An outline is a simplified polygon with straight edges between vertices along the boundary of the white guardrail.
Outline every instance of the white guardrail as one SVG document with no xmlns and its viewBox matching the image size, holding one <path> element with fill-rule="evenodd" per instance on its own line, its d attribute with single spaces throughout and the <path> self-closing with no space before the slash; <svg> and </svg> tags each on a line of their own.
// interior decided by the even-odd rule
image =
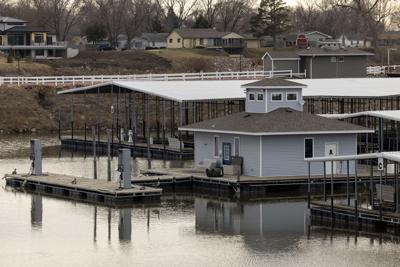
<svg viewBox="0 0 400 267">
<path fill-rule="evenodd" d="M 391 71 L 393 71 L 397 69 L 400 70 L 400 65 L 393 65 L 387 66 L 388 65 L 384 66 L 371 66 L 367 67 L 367 74 L 370 75 L 378 75 L 385 74 Z"/>
<path fill-rule="evenodd" d="M 164 74 L 143 74 L 121 75 L 93 75 L 71 76 L 38 76 L 34 77 L 26 76 L 4 76 L 0 77 L 0 84 L 33 85 L 40 85 L 45 84 L 60 85 L 73 84 L 71 85 L 82 84 L 90 84 L 101 83 L 116 80 L 138 80 L 161 81 L 175 81 L 198 80 L 210 80 L 233 79 L 250 79 L 278 77 L 284 77 L 288 78 L 297 77 L 305 77 L 305 73 L 293 73 L 292 70 L 281 70 L 279 71 L 253 71 L 231 72 L 210 72 L 188 73 Z"/>
</svg>

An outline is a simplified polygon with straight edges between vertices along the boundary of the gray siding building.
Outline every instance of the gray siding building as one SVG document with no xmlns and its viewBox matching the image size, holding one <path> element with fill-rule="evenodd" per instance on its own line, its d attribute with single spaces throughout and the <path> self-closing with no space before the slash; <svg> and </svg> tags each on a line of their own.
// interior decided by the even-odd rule
<svg viewBox="0 0 400 267">
<path fill-rule="evenodd" d="M 242 173 L 247 176 L 269 177 L 290 176 L 303 176 L 307 174 L 307 165 L 304 160 L 305 158 L 337 155 L 357 155 L 357 133 L 366 133 L 374 131 L 360 126 L 354 125 L 340 121 L 336 121 L 303 112 L 302 89 L 305 85 L 281 79 L 266 79 L 244 85 L 247 95 L 245 112 L 233 114 L 228 116 L 181 127 L 180 130 L 194 132 L 195 158 L 195 165 L 197 166 L 207 159 L 220 159 L 224 165 L 232 165 L 232 156 L 239 156 L 243 158 L 243 166 Z M 326 164 L 326 173 L 330 174 L 332 169 L 335 174 L 346 173 L 347 167 L 336 161 L 333 166 Z M 322 175 L 324 171 L 322 166 L 311 164 L 311 175 Z M 354 173 L 354 165 L 350 165 L 350 173 Z"/>
<path fill-rule="evenodd" d="M 277 51 L 267 52 L 263 57 L 264 70 L 268 71 L 291 70 L 295 73 L 306 73 L 306 78 L 347 78 L 366 77 L 366 71 L 368 64 L 368 56 L 374 55 L 371 53 L 351 48 L 308 48 L 310 49 L 305 49 L 289 51 Z"/>
</svg>

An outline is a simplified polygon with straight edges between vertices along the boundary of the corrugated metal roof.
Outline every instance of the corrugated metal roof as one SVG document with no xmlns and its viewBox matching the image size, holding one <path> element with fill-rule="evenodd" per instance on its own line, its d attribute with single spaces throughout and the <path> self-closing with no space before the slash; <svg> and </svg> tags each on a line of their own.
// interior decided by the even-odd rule
<svg viewBox="0 0 400 267">
<path fill-rule="evenodd" d="M 240 86 L 253 82 L 257 82 L 254 80 L 208 80 L 204 81 L 116 81 L 85 87 L 66 90 L 59 92 L 60 94 L 81 93 L 85 91 L 88 93 L 96 93 L 98 88 L 103 93 L 111 92 L 111 86 L 118 86 L 123 90 L 142 92 L 152 95 L 179 102 L 188 101 L 235 99 L 245 99 L 245 94 L 244 89 Z M 330 79 L 290 79 L 288 81 L 299 82 L 308 86 L 303 89 L 303 97 L 340 97 L 375 97 L 400 96 L 400 78 L 332 78 Z"/>
<path fill-rule="evenodd" d="M 400 110 L 386 110 L 382 111 L 367 111 L 354 113 L 334 114 L 319 114 L 319 117 L 320 116 L 332 119 L 342 119 L 358 117 L 363 116 L 368 116 L 386 119 L 396 121 L 400 121 Z"/>
</svg>

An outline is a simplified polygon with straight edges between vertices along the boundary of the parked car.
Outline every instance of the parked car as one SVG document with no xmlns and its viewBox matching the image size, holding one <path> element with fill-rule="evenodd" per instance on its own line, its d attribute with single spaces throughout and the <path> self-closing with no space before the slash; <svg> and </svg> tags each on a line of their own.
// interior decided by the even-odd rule
<svg viewBox="0 0 400 267">
<path fill-rule="evenodd" d="M 105 44 L 99 44 L 96 49 L 98 51 L 109 51 L 113 50 L 113 47 L 109 44 L 107 43 L 103 43 Z"/>
</svg>

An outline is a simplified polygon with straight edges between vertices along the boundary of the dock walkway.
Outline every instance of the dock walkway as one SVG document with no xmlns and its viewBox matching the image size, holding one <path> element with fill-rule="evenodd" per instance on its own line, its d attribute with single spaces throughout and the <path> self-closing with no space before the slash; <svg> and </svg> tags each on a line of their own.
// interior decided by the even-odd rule
<svg viewBox="0 0 400 267">
<path fill-rule="evenodd" d="M 22 187 L 28 190 L 43 192 L 50 195 L 60 196 L 67 198 L 85 200 L 92 202 L 116 204 L 117 203 L 127 203 L 139 201 L 155 200 L 160 198 L 163 189 L 134 185 L 128 189 L 122 189 L 117 182 L 104 180 L 83 178 L 57 174 L 48 173 L 43 175 L 34 176 L 30 175 L 6 175 L 5 177 L 7 185 L 15 187 Z"/>
</svg>

